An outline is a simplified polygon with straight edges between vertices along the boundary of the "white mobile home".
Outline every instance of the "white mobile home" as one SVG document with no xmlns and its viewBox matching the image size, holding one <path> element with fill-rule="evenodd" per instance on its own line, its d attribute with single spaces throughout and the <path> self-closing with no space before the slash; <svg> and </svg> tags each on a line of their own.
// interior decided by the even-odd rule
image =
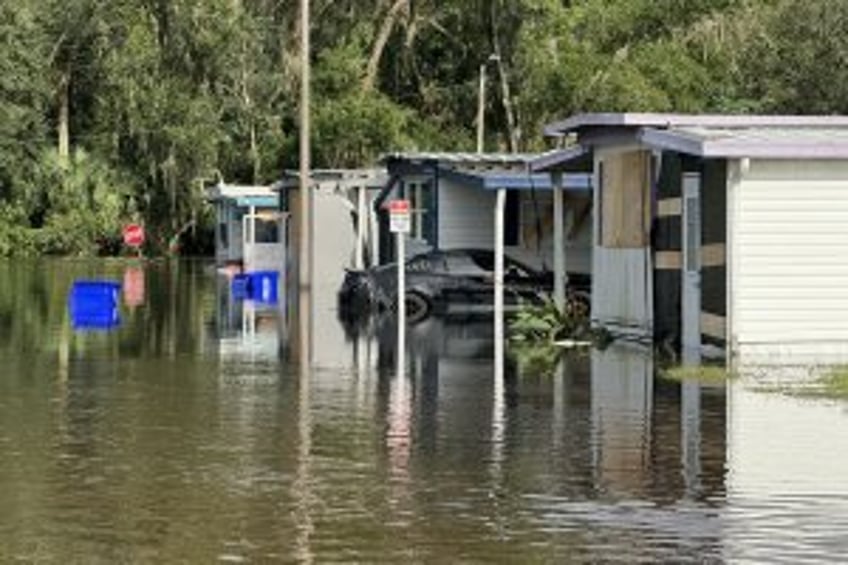
<svg viewBox="0 0 848 565">
<path fill-rule="evenodd" d="M 682 350 L 684 358 L 695 359 L 707 352 L 730 353 L 753 362 L 847 358 L 848 350 L 848 116 L 747 116 L 648 114 L 581 114 L 546 128 L 549 135 L 568 137 L 580 150 L 592 152 L 591 171 L 594 177 L 593 292 L 592 317 L 597 323 L 650 337 Z M 544 170 L 554 171 L 570 162 L 574 150 L 547 161 Z"/>
</svg>

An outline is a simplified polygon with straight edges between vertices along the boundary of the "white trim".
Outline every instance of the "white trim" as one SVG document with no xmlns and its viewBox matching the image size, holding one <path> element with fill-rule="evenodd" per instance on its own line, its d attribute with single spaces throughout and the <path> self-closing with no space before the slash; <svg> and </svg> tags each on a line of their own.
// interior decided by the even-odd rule
<svg viewBox="0 0 848 565">
<path fill-rule="evenodd" d="M 738 335 L 735 316 L 737 299 L 734 282 L 736 275 L 739 271 L 737 245 L 735 234 L 735 229 L 738 224 L 739 208 L 739 194 L 742 172 L 742 163 L 738 160 L 727 160 L 726 181 L 727 188 L 726 211 L 726 317 L 727 337 L 725 346 L 727 359 L 731 358 L 733 352 L 738 350 Z"/>
</svg>

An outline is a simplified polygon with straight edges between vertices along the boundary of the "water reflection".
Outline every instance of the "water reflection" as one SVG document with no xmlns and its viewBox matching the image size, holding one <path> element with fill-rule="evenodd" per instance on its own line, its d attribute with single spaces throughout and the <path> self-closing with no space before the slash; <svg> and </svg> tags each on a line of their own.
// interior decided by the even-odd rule
<svg viewBox="0 0 848 565">
<path fill-rule="evenodd" d="M 650 354 L 627 346 L 569 355 L 549 374 L 529 372 L 506 356 L 503 379 L 495 379 L 492 320 L 431 320 L 408 328 L 406 370 L 397 372 L 397 328 L 390 317 L 347 328 L 337 323 L 330 301 L 313 300 L 308 321 L 284 303 L 273 309 L 231 300 L 228 287 L 205 264 L 145 264 L 145 302 L 122 311 L 126 323 L 110 335 L 78 336 L 69 332 L 64 299 L 74 277 L 121 276 L 125 265 L 44 262 L 21 268 L 0 263 L 0 498 L 0 561 L 114 561 L 118 562 L 311 561 L 684 561 L 840 559 L 848 529 L 848 467 L 839 449 L 848 418 L 843 405 L 763 395 L 735 382 L 732 387 L 656 380 Z M 300 362 L 311 343 L 316 367 Z"/>
</svg>

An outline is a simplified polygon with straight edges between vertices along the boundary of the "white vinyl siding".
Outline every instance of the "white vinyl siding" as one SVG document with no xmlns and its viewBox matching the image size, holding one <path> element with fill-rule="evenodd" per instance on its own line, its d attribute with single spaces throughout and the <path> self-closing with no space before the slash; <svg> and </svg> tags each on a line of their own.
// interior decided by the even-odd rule
<svg viewBox="0 0 848 565">
<path fill-rule="evenodd" d="M 472 248 L 494 249 L 494 221 L 495 191 L 489 191 L 462 185 L 442 178 L 439 193 L 439 247 L 443 249 Z M 553 249 L 552 196 L 550 192 L 541 190 L 536 192 L 536 203 L 529 191 L 522 191 L 519 202 L 520 216 L 519 245 L 505 247 L 508 255 L 533 267 L 553 269 Z M 590 217 L 585 219 L 580 228 L 566 244 L 566 263 L 568 272 L 591 273 L 591 238 L 593 221 Z M 566 232 L 570 231 L 576 211 L 571 208 L 566 200 Z M 537 211 L 541 230 L 541 243 L 537 245 Z"/>
<path fill-rule="evenodd" d="M 731 238 L 734 256 L 732 278 L 732 333 L 738 345 L 848 342 L 848 163 L 835 161 L 781 161 L 753 160 L 733 189 L 735 193 L 731 213 Z"/>
<path fill-rule="evenodd" d="M 439 195 L 439 246 L 443 249 L 470 248 L 494 248 L 494 224 L 495 192 L 465 186 L 446 179 L 441 179 Z"/>
</svg>

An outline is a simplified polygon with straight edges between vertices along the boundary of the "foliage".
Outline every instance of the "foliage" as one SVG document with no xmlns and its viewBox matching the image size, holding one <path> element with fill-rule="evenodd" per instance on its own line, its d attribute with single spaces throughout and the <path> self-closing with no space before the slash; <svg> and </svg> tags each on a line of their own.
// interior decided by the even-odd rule
<svg viewBox="0 0 848 565">
<path fill-rule="evenodd" d="M 557 341 L 569 338 L 574 339 L 591 339 L 592 335 L 589 317 L 588 302 L 585 298 L 572 294 L 566 302 L 566 307 L 562 312 L 552 300 L 546 300 L 543 304 L 526 306 L 519 310 L 509 323 L 509 329 L 510 339 L 514 342 L 526 342 L 544 344 L 551 344 Z"/>
<path fill-rule="evenodd" d="M 543 124 L 579 111 L 848 112 L 848 37 L 842 32 L 848 19 L 848 4 L 840 0 L 410 0 L 315 0 L 312 4 L 314 156 L 316 167 L 370 166 L 382 152 L 405 149 L 470 150 L 474 146 L 480 66 L 489 76 L 485 107 L 487 149 L 544 149 Z M 0 255 L 38 253 L 112 253 L 116 226 L 140 218 L 158 235 L 150 252 L 162 251 L 191 224 L 208 234 L 209 213 L 203 199 L 203 184 L 219 178 L 247 184 L 272 182 L 297 162 L 299 62 L 298 3 L 293 0 L 123 0 L 21 0 L 0 2 L 0 197 Z M 67 133 L 70 150 L 60 147 L 60 132 Z M 114 200 L 104 194 L 105 186 L 114 183 Z M 88 193 L 86 207 L 76 205 Z"/>
<path fill-rule="evenodd" d="M 678 365 L 660 369 L 659 376 L 664 379 L 672 381 L 696 381 L 703 384 L 713 383 L 720 384 L 737 377 L 736 373 L 729 371 L 723 367 L 712 365 L 702 365 L 688 366 Z"/>
<path fill-rule="evenodd" d="M 842 366 L 832 370 L 819 379 L 819 384 L 824 394 L 831 398 L 837 398 L 848 399 L 848 367 Z"/>
</svg>

